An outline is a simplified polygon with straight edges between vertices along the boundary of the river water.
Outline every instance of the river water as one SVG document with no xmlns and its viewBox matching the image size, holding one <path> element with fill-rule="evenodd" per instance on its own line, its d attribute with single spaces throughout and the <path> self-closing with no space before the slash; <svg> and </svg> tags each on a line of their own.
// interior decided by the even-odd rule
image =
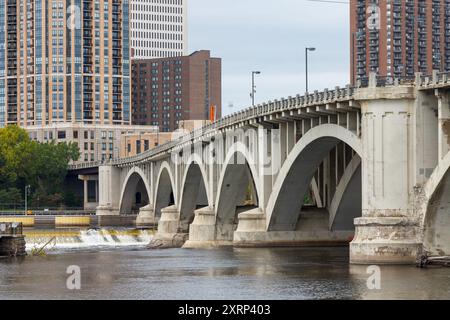
<svg viewBox="0 0 450 320">
<path fill-rule="evenodd" d="M 381 290 L 369 290 L 367 286 L 367 268 L 362 266 L 350 266 L 348 262 L 348 248 L 290 248 L 250 249 L 234 248 L 211 250 L 195 250 L 173 249 L 149 251 L 140 244 L 128 246 L 106 246 L 98 245 L 90 247 L 53 249 L 44 257 L 31 256 L 13 259 L 0 259 L 0 300 L 7 299 L 230 299 L 236 300 L 259 299 L 450 299 L 450 269 L 438 268 L 421 270 L 414 267 L 386 266 L 381 268 Z M 67 290 L 67 266 L 78 265 L 81 271 L 81 290 Z"/>
</svg>

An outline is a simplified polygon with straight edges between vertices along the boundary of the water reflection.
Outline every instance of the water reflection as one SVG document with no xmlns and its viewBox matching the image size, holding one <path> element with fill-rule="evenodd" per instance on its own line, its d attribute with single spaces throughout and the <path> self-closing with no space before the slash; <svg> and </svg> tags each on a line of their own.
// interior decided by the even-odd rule
<svg viewBox="0 0 450 320">
<path fill-rule="evenodd" d="M 366 283 L 368 276 L 366 266 L 350 266 L 348 262 L 348 248 L 310 248 L 232 249 L 217 250 L 188 250 L 176 249 L 156 251 L 136 250 L 121 250 L 98 252 L 67 252 L 41 257 L 27 257 L 23 259 L 0 260 L 0 299 L 22 298 L 39 299 L 236 299 L 437 299 L 450 298 L 450 269 L 419 270 L 413 267 L 381 267 L 382 275 L 382 289 L 371 291 L 367 289 Z M 82 274 L 82 291 L 70 291 L 66 289 L 66 268 L 70 265 L 80 265 Z"/>
</svg>

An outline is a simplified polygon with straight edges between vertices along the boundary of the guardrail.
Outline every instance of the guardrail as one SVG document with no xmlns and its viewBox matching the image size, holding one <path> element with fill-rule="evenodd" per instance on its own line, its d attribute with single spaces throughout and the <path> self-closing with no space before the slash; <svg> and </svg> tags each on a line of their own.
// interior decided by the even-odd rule
<svg viewBox="0 0 450 320">
<path fill-rule="evenodd" d="M 91 216 L 96 214 L 95 211 L 89 211 L 67 210 L 56 210 L 46 211 L 42 210 L 36 211 L 30 210 L 30 213 L 28 214 L 25 213 L 24 210 L 0 210 L 0 216 Z"/>
</svg>

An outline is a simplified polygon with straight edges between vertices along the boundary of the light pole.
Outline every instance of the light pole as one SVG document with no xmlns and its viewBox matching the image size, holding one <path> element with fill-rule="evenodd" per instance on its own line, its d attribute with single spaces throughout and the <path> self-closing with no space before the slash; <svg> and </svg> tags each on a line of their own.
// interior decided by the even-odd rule
<svg viewBox="0 0 450 320">
<path fill-rule="evenodd" d="M 255 80 L 255 75 L 259 75 L 262 73 L 259 71 L 252 71 L 252 91 L 250 95 L 252 99 L 252 105 L 254 108 L 255 104 L 255 95 L 256 91 Z"/>
<path fill-rule="evenodd" d="M 307 94 L 309 89 L 308 84 L 308 52 L 312 51 L 310 52 L 316 51 L 316 48 L 314 47 L 306 47 L 305 50 L 305 57 L 306 75 L 306 92 Z"/>
<path fill-rule="evenodd" d="M 25 186 L 25 213 L 24 211 L 25 215 L 27 215 L 28 208 L 27 207 L 28 193 L 31 187 L 32 186 L 29 185 Z"/>
</svg>

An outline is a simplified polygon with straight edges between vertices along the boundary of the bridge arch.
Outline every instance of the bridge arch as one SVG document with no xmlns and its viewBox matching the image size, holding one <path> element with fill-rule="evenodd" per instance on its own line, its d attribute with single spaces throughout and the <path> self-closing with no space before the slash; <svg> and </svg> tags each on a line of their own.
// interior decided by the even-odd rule
<svg viewBox="0 0 450 320">
<path fill-rule="evenodd" d="M 121 189 L 120 204 L 119 206 L 121 214 L 127 214 L 138 213 L 133 211 L 143 207 L 150 204 L 150 199 L 151 191 L 147 177 L 143 170 L 138 167 L 134 167 L 133 169 L 129 171 L 124 181 L 122 191 Z"/>
<path fill-rule="evenodd" d="M 189 226 L 194 219 L 195 214 L 194 213 L 196 209 L 203 207 L 212 206 L 209 184 L 205 168 L 202 160 L 200 156 L 196 154 L 192 154 L 186 163 L 186 167 L 182 181 L 180 197 L 180 227 L 183 231 L 188 232 Z"/>
<path fill-rule="evenodd" d="M 268 231 L 290 231 L 295 230 L 303 203 L 303 197 L 309 188 L 314 175 L 318 167 L 327 155 L 339 142 L 343 142 L 350 147 L 361 157 L 363 153 L 363 150 L 360 138 L 354 133 L 338 125 L 332 124 L 328 124 L 318 126 L 309 130 L 299 141 L 295 146 L 284 163 L 280 171 L 269 199 L 266 211 L 266 226 Z"/>
<path fill-rule="evenodd" d="M 424 187 L 424 195 L 426 199 L 426 203 L 423 212 L 422 222 L 423 230 L 423 241 L 424 249 L 433 255 L 439 255 L 441 256 L 450 255 L 450 153 L 448 153 L 436 168 Z"/>
<path fill-rule="evenodd" d="M 155 191 L 155 197 L 154 201 L 155 207 L 154 206 L 155 217 L 159 219 L 161 216 L 161 209 L 174 205 L 177 203 L 175 184 L 174 176 L 170 167 L 169 163 L 166 161 L 161 164 L 158 174 Z"/>
<path fill-rule="evenodd" d="M 260 188 L 259 177 L 255 162 L 253 157 L 246 146 L 240 142 L 235 142 L 231 147 L 226 157 L 221 172 L 217 192 L 217 197 L 215 206 L 216 212 L 216 236 L 217 240 L 229 241 L 233 240 L 233 235 L 237 225 L 237 217 L 239 213 L 239 207 L 245 207 L 245 196 L 250 192 L 254 201 L 248 207 L 256 207 L 259 203 Z"/>
</svg>

